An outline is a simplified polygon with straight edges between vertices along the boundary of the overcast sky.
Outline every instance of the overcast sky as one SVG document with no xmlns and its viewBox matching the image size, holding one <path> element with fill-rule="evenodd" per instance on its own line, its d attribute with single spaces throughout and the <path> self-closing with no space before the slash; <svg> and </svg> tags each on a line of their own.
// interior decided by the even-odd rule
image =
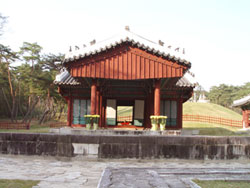
<svg viewBox="0 0 250 188">
<path fill-rule="evenodd" d="M 158 41 L 159 39 L 165 42 L 165 44 L 185 48 L 187 60 L 191 61 L 192 65 L 191 71 L 196 75 L 196 80 L 207 90 L 212 86 L 222 84 L 242 85 L 250 80 L 250 0 L 152 0 L 150 1 L 144 0 L 47 0 L 0 0 L 0 11 L 4 16 L 8 16 L 8 23 L 5 28 L 5 33 L 0 39 L 0 43 L 7 45 L 17 51 L 24 41 L 29 42 L 36 42 L 44 48 L 44 52 L 59 53 L 64 53 L 68 51 L 70 45 L 89 43 L 92 39 L 101 40 L 119 33 L 128 24 L 131 31 L 152 40 Z"/>
</svg>

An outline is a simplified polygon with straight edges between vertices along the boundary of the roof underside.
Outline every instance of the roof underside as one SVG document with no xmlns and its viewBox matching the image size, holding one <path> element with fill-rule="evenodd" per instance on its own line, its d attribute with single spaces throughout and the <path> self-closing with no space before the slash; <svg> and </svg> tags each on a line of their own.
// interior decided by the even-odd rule
<svg viewBox="0 0 250 188">
<path fill-rule="evenodd" d="M 57 75 L 56 79 L 53 83 L 59 86 L 81 86 L 81 82 L 78 82 L 75 78 L 71 76 L 67 70 L 65 70 L 58 75 Z M 194 88 L 196 85 L 196 83 L 188 81 L 189 73 L 186 73 L 183 77 L 179 78 L 179 79 L 174 86 L 176 87 L 183 88 Z"/>
</svg>

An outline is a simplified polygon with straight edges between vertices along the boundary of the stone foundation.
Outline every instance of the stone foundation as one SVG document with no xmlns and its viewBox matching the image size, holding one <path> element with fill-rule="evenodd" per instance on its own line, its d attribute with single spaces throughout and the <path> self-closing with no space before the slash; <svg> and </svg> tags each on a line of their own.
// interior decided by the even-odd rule
<svg viewBox="0 0 250 188">
<path fill-rule="evenodd" d="M 151 135 L 82 135 L 44 134 L 12 133 L 0 133 L 0 154 L 29 155 L 37 155 L 60 156 L 68 157 L 83 156 L 89 156 L 103 158 L 168 158 L 191 159 L 250 159 L 250 137 L 227 137 L 205 136 L 173 136 Z"/>
</svg>

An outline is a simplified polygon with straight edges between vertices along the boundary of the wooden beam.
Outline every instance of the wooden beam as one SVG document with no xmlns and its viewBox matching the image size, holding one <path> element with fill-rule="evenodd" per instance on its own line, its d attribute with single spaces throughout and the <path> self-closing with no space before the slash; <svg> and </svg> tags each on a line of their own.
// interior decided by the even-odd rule
<svg viewBox="0 0 250 188">
<path fill-rule="evenodd" d="M 165 88 L 165 87 L 167 84 L 169 80 L 169 78 L 165 78 L 167 79 L 163 79 L 163 81 L 161 85 L 161 89 Z"/>
</svg>

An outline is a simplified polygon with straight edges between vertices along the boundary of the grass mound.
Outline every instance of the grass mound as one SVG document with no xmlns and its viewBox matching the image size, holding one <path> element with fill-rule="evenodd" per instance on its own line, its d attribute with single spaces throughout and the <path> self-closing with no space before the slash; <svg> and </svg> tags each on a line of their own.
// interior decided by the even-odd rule
<svg viewBox="0 0 250 188">
<path fill-rule="evenodd" d="M 185 102 L 183 106 L 183 114 L 188 114 L 201 115 L 210 116 L 219 117 L 236 120 L 242 120 L 242 116 L 234 111 L 219 105 L 210 103 L 201 103 Z"/>
</svg>

